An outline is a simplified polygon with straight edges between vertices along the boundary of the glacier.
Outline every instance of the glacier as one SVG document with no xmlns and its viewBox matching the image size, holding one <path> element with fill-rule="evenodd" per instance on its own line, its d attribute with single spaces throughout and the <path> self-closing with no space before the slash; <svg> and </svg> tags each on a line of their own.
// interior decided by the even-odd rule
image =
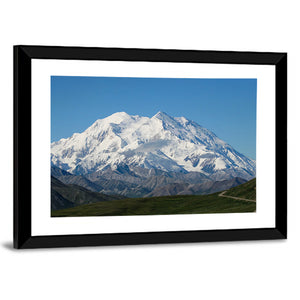
<svg viewBox="0 0 300 300">
<path fill-rule="evenodd" d="M 125 166 L 132 170 L 136 168 L 155 169 L 167 172 L 180 172 L 184 173 L 199 172 L 214 180 L 219 180 L 239 177 L 249 180 L 256 176 L 256 162 L 237 151 L 227 143 L 219 138 L 211 131 L 184 117 L 173 117 L 163 112 L 159 112 L 151 118 L 137 115 L 130 115 L 125 112 L 117 112 L 103 119 L 98 119 L 82 133 L 75 133 L 70 137 L 51 143 L 51 165 L 62 169 L 76 175 L 84 175 L 96 172 L 102 172 L 106 170 L 115 170 L 121 166 Z"/>
</svg>

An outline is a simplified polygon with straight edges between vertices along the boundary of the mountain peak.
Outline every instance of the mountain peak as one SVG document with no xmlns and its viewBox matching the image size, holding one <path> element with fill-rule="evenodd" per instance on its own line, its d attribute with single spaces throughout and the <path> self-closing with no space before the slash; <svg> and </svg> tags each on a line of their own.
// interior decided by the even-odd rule
<svg viewBox="0 0 300 300">
<path fill-rule="evenodd" d="M 161 111 L 159 111 L 159 112 L 155 114 L 152 118 L 152 119 L 156 119 L 166 122 L 171 123 L 169 122 L 173 123 L 174 121 L 173 117 L 172 117 L 166 113 Z"/>
<path fill-rule="evenodd" d="M 104 119 L 105 120 L 109 121 L 110 123 L 114 123 L 118 124 L 125 120 L 131 119 L 131 116 L 125 112 L 117 112 L 109 116 Z"/>
<path fill-rule="evenodd" d="M 241 176 L 248 178 L 255 175 L 255 162 L 238 153 L 229 145 L 221 140 L 210 131 L 183 117 L 173 117 L 164 112 L 160 111 L 151 118 L 140 116 L 131 116 L 125 112 L 118 112 L 97 121 L 85 131 L 80 134 L 76 134 L 69 138 L 51 144 L 51 161 L 53 166 L 61 167 L 68 172 L 75 174 L 85 174 L 104 169 L 108 167 L 112 168 L 122 165 L 151 169 L 157 169 L 169 172 L 193 171 L 222 177 L 223 173 L 234 177 Z"/>
<path fill-rule="evenodd" d="M 159 111 L 152 117 L 161 118 L 166 117 L 170 117 L 167 113 L 160 111 Z"/>
<path fill-rule="evenodd" d="M 123 111 L 119 112 L 118 112 L 111 114 L 113 115 L 111 115 L 106 118 L 113 117 L 126 117 L 130 116 L 130 115 Z"/>
</svg>

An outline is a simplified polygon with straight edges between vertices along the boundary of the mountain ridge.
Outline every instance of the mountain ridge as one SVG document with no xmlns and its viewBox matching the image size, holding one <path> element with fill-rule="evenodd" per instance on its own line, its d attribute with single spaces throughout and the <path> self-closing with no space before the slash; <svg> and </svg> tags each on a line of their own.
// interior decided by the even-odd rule
<svg viewBox="0 0 300 300">
<path fill-rule="evenodd" d="M 61 181 L 55 177 L 51 176 L 51 210 L 55 210 L 60 209 L 74 207 L 78 205 L 93 203 L 101 201 L 110 201 L 118 199 L 121 199 L 125 197 L 118 195 L 107 195 L 102 193 L 94 192 L 83 187 L 78 185 L 72 184 L 66 184 Z"/>
<path fill-rule="evenodd" d="M 225 196 L 220 196 L 220 192 L 207 195 L 187 195 L 165 196 L 145 198 L 130 198 L 111 201 L 101 201 L 85 205 L 81 205 L 71 208 L 52 211 L 51 216 L 53 217 L 106 216 L 153 215 L 191 214 L 225 213 L 251 213 L 256 211 L 256 205 L 255 201 L 246 201 L 234 199 L 226 197 L 226 194 L 237 194 L 244 199 L 251 194 L 251 196 L 255 187 L 255 179 L 223 192 Z"/>
<path fill-rule="evenodd" d="M 134 173 L 130 174 L 123 169 L 121 173 L 114 169 L 103 173 L 97 172 L 86 175 L 87 179 L 84 175 L 74 175 L 53 166 L 51 169 L 52 176 L 68 186 L 73 185 L 81 186 L 91 191 L 107 195 L 117 195 L 134 198 L 141 197 L 147 197 L 171 195 L 207 194 L 234 187 L 247 181 L 241 178 L 236 177 L 220 181 L 215 181 L 208 178 L 203 174 L 195 172 L 186 173 L 166 172 L 152 169 L 147 171 L 146 169 L 135 169 Z"/>
<path fill-rule="evenodd" d="M 248 180 L 255 177 L 256 172 L 255 161 L 238 152 L 228 144 L 217 137 L 214 133 L 194 122 L 183 117 L 172 117 L 163 112 L 159 112 L 150 118 L 136 115 L 132 116 L 124 112 L 117 112 L 105 118 L 96 121 L 82 133 L 75 133 L 69 138 L 60 140 L 51 144 L 51 165 L 58 167 L 74 175 L 84 175 L 118 169 L 123 166 L 134 173 L 136 168 L 153 169 L 169 172 L 185 173 L 194 172 L 201 173 L 213 180 L 220 180 L 240 177 Z"/>
</svg>

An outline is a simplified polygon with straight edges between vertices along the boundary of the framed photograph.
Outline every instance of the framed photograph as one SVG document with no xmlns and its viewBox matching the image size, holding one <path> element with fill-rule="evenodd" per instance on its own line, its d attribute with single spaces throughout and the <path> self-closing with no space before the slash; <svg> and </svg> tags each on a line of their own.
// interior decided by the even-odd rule
<svg viewBox="0 0 300 300">
<path fill-rule="evenodd" d="M 287 238 L 287 53 L 144 49 L 32 46 L 14 46 L 14 248 L 24 248 L 117 245 L 282 239 Z"/>
</svg>

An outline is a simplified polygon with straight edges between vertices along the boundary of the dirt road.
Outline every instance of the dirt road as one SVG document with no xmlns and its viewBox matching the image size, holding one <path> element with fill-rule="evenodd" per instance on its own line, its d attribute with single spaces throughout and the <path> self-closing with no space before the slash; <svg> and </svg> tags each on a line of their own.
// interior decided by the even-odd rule
<svg viewBox="0 0 300 300">
<path fill-rule="evenodd" d="M 237 200 L 252 202 L 256 202 L 256 200 L 247 199 L 238 197 L 223 195 L 227 192 L 225 191 L 221 192 L 218 196 L 222 197 L 231 198 Z"/>
</svg>

